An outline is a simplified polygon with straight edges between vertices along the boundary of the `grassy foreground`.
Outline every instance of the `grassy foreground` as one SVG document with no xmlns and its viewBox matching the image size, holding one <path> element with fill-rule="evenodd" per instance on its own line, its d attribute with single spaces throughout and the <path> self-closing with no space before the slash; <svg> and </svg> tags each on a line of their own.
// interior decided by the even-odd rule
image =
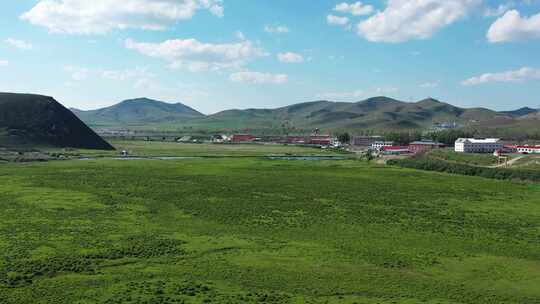
<svg viewBox="0 0 540 304">
<path fill-rule="evenodd" d="M 274 154 L 283 155 L 287 154 L 300 155 L 328 155 L 343 154 L 343 152 L 329 149 L 327 150 L 311 147 L 293 146 L 295 145 L 261 144 L 198 144 L 167 142 L 147 141 L 115 140 L 110 143 L 118 150 L 114 152 L 90 150 L 79 150 L 77 151 L 87 156 L 98 155 L 105 156 L 118 155 L 119 151 L 126 150 L 132 155 L 145 156 L 187 156 L 210 157 L 253 157 L 264 156 Z"/>
<path fill-rule="evenodd" d="M 351 161 L 308 162 L 231 159 L 197 159 L 177 161 L 72 161 L 26 164 L 0 164 L 0 303 L 361 303 L 370 304 L 411 303 L 470 304 L 493 303 L 540 303 L 540 188 L 536 186 L 470 177 L 377 166 Z"/>
</svg>

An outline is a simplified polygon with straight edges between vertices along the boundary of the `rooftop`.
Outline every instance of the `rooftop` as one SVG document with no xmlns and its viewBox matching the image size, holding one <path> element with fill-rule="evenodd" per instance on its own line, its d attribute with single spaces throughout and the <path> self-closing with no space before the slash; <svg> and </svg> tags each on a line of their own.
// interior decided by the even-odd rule
<svg viewBox="0 0 540 304">
<path fill-rule="evenodd" d="M 464 143 L 469 142 L 467 143 L 486 144 L 492 144 L 499 143 L 501 139 L 497 138 L 484 138 L 480 139 L 474 138 L 460 138 L 455 142 L 458 143 Z"/>
</svg>

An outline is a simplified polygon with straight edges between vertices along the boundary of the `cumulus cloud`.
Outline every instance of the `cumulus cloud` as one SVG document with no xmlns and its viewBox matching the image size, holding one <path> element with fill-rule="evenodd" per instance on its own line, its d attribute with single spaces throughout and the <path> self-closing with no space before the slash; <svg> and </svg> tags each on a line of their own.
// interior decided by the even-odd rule
<svg viewBox="0 0 540 304">
<path fill-rule="evenodd" d="M 491 7 L 487 7 L 484 9 L 484 13 L 483 13 L 485 17 L 498 17 L 503 15 L 508 11 L 512 9 L 515 5 L 513 2 L 508 2 L 510 3 L 501 4 L 495 8 Z"/>
<path fill-rule="evenodd" d="M 346 100 L 365 97 L 366 93 L 362 90 L 356 90 L 354 91 L 330 92 L 318 94 L 317 98 L 328 100 Z"/>
<path fill-rule="evenodd" d="M 331 15 L 331 14 L 327 16 L 327 23 L 330 25 L 334 25 L 343 26 L 348 24 L 349 22 L 349 18 L 347 17 L 341 17 L 333 15 Z"/>
<path fill-rule="evenodd" d="M 0 67 L 8 66 L 9 65 L 9 61 L 7 60 L 0 59 Z"/>
<path fill-rule="evenodd" d="M 267 25 L 266 27 L 265 25 L 264 31 L 270 33 L 287 33 L 289 32 L 289 28 L 286 26 L 281 25 L 277 26 L 271 26 Z"/>
<path fill-rule="evenodd" d="M 397 92 L 399 88 L 391 87 L 379 87 L 377 88 L 373 88 L 366 90 L 361 89 L 349 91 L 341 91 L 322 93 L 317 95 L 316 97 L 321 99 L 330 100 L 342 101 L 353 100 L 358 100 L 361 98 L 366 98 L 372 96 L 390 94 Z"/>
<path fill-rule="evenodd" d="M 91 1 L 85 0 L 40 0 L 33 8 L 21 15 L 21 19 L 25 20 L 35 25 L 42 26 L 54 33 L 79 34 L 105 34 L 114 30 L 132 29 L 163 30 L 181 20 L 191 19 L 198 10 L 206 10 L 219 17 L 223 16 L 222 0 L 95 0 Z"/>
<path fill-rule="evenodd" d="M 439 82 L 437 81 L 435 82 L 426 82 L 419 85 L 420 88 L 435 88 L 439 86 Z"/>
<path fill-rule="evenodd" d="M 522 17 L 517 10 L 512 10 L 507 12 L 501 17 L 496 20 L 490 27 L 487 34 L 488 41 L 495 43 L 516 41 L 534 39 L 540 39 L 540 13 L 529 17 Z"/>
<path fill-rule="evenodd" d="M 529 67 L 523 67 L 523 68 L 516 70 L 497 73 L 486 73 L 479 76 L 470 78 L 462 82 L 462 85 L 471 86 L 489 83 L 496 82 L 502 82 L 513 83 L 524 82 L 530 80 L 540 80 L 540 69 L 533 68 Z"/>
<path fill-rule="evenodd" d="M 465 17 L 470 11 L 481 3 L 481 0 L 389 0 L 384 11 L 379 12 L 358 24 L 358 34 L 370 41 L 377 42 L 386 42 L 395 43 L 407 41 L 413 39 L 425 39 L 429 38 L 437 31 Z"/>
<path fill-rule="evenodd" d="M 250 60 L 268 55 L 263 49 L 255 45 L 250 41 L 246 40 L 233 43 L 218 44 L 206 43 L 201 42 L 195 39 L 179 39 L 169 40 L 159 43 L 150 43 L 138 42 L 128 38 L 125 43 L 126 48 L 135 50 L 144 55 L 165 60 L 169 62 L 172 68 L 185 68 L 191 71 L 195 71 L 218 70 L 228 68 L 237 68 L 242 66 Z"/>
<path fill-rule="evenodd" d="M 251 84 L 283 84 L 288 82 L 288 75 L 284 74 L 276 74 L 246 71 L 238 72 L 230 75 L 230 80 L 234 82 L 244 83 Z"/>
<path fill-rule="evenodd" d="M 296 53 L 290 52 L 286 52 L 284 53 L 280 53 L 277 55 L 279 61 L 287 63 L 300 63 L 304 62 L 304 57 L 301 55 Z"/>
<path fill-rule="evenodd" d="M 72 80 L 77 81 L 81 81 L 87 79 L 90 72 L 91 71 L 87 68 L 69 65 L 64 67 L 64 71 L 70 74 Z"/>
<path fill-rule="evenodd" d="M 101 76 L 106 79 L 114 80 L 118 80 L 122 81 L 131 79 L 136 78 L 147 79 L 156 76 L 149 72 L 147 68 L 143 67 L 137 67 L 132 69 L 118 70 L 106 70 L 101 72 Z"/>
<path fill-rule="evenodd" d="M 339 4 L 334 8 L 334 11 L 344 13 L 349 13 L 355 16 L 359 16 L 368 15 L 374 12 L 374 7 L 370 5 L 365 5 L 361 2 L 357 2 L 349 4 L 349 3 L 344 2 Z"/>
<path fill-rule="evenodd" d="M 239 40 L 246 40 L 246 38 L 243 32 L 241 31 L 236 31 L 235 33 L 235 37 Z"/>
<path fill-rule="evenodd" d="M 13 47 L 23 50 L 30 50 L 34 47 L 33 46 L 32 44 L 25 41 L 12 38 L 9 38 L 5 40 L 5 42 Z"/>
</svg>

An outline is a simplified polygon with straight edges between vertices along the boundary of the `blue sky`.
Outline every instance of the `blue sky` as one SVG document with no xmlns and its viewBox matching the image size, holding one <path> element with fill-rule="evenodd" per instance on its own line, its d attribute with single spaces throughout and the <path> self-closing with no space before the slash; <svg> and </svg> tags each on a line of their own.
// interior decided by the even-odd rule
<svg viewBox="0 0 540 304">
<path fill-rule="evenodd" d="M 224 109 L 275 107 L 313 100 L 358 101 L 373 96 L 384 95 L 407 101 L 415 101 L 430 96 L 459 106 L 470 107 L 480 106 L 503 110 L 525 106 L 540 107 L 540 0 L 509 1 L 467 0 L 312 1 L 268 0 L 123 0 L 121 7 L 116 0 L 19 0 L 0 3 L 0 91 L 40 93 L 53 96 L 65 106 L 90 109 L 111 105 L 125 99 L 145 96 L 170 102 L 182 102 L 205 113 L 213 113 Z"/>
</svg>

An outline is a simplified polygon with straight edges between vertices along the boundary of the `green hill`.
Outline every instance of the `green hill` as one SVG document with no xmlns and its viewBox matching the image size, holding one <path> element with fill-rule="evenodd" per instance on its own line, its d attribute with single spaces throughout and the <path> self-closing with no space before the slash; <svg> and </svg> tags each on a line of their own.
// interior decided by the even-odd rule
<svg viewBox="0 0 540 304">
<path fill-rule="evenodd" d="M 513 117 L 521 117 L 526 116 L 530 114 L 535 114 L 540 112 L 540 110 L 539 109 L 535 109 L 528 107 L 523 107 L 521 108 L 513 111 L 509 111 L 501 112 L 507 114 Z"/>
<path fill-rule="evenodd" d="M 0 146 L 51 146 L 109 150 L 115 149 L 95 133 L 71 112 L 51 97 L 27 94 L 0 93 Z"/>
<path fill-rule="evenodd" d="M 182 104 L 170 104 L 144 98 L 125 101 L 112 107 L 91 111 L 73 110 L 81 119 L 94 128 L 115 127 L 152 130 L 229 131 L 244 131 L 264 133 L 289 132 L 308 132 L 316 128 L 329 132 L 340 130 L 354 131 L 368 129 L 380 131 L 425 130 L 438 123 L 456 123 L 462 126 L 492 129 L 496 127 L 516 129 L 523 125 L 530 125 L 529 121 L 539 112 L 529 108 L 523 108 L 515 111 L 499 112 L 484 108 L 461 108 L 430 98 L 415 102 L 405 102 L 386 97 L 380 96 L 353 103 L 347 102 L 335 102 L 323 100 L 301 103 L 273 109 L 233 109 L 206 116 Z"/>
<path fill-rule="evenodd" d="M 84 121 L 91 126 L 96 127 L 119 126 L 142 125 L 156 123 L 164 123 L 173 121 L 180 122 L 191 119 L 205 117 L 201 113 L 181 103 L 172 104 L 146 98 L 139 98 L 124 101 L 115 105 L 97 110 L 85 111 L 74 109 L 71 110 Z"/>
<path fill-rule="evenodd" d="M 413 103 L 404 102 L 385 97 L 375 97 L 366 100 L 354 103 L 323 101 L 308 102 L 275 109 L 266 109 L 228 110 L 209 116 L 205 119 L 194 122 L 200 126 L 218 126 L 245 129 L 253 128 L 253 126 L 271 128 L 289 127 L 296 129 L 309 129 L 318 128 L 327 130 L 346 129 L 350 130 L 363 129 L 397 130 L 404 129 L 421 129 L 431 127 L 434 123 L 455 122 L 466 124 L 472 121 L 493 119 L 502 115 L 494 111 L 482 108 L 466 109 L 457 107 L 432 99 L 427 99 Z"/>
</svg>

